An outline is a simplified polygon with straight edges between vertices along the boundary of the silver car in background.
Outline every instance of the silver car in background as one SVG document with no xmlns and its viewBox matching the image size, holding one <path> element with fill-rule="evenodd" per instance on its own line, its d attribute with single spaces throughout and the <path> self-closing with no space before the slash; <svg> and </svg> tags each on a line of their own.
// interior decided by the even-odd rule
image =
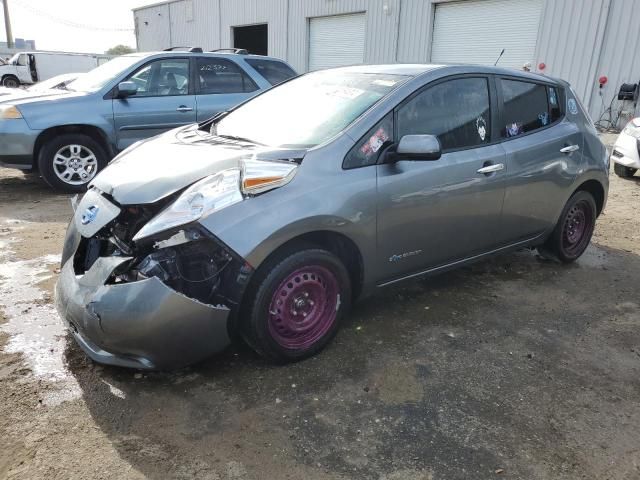
<svg viewBox="0 0 640 480">
<path fill-rule="evenodd" d="M 350 67 L 311 73 L 282 84 L 217 117 L 132 145 L 95 179 L 77 207 L 67 233 L 55 304 L 81 347 L 97 362 L 145 369 L 166 369 L 196 362 L 227 346 L 234 337 L 241 335 L 254 349 L 274 361 L 295 361 L 315 354 L 331 340 L 353 301 L 382 287 L 416 276 L 436 273 L 514 249 L 533 247 L 566 263 L 576 260 L 589 244 L 597 217 L 605 207 L 608 188 L 608 157 L 594 127 L 568 84 L 539 75 L 478 66 L 393 65 Z"/>
</svg>

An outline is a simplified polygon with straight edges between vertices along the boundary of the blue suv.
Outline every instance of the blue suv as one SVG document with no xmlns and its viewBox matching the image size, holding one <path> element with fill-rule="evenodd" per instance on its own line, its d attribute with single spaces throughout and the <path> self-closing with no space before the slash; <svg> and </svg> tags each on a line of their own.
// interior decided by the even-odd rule
<svg viewBox="0 0 640 480">
<path fill-rule="evenodd" d="M 249 55 L 243 50 L 204 52 L 199 47 L 151 53 L 137 53 L 116 58 L 85 74 L 62 90 L 51 90 L 32 96 L 0 103 L 0 166 L 38 171 L 48 185 L 56 189 L 72 192 L 83 191 L 96 174 L 118 153 L 136 142 L 174 128 L 204 120 L 230 108 L 267 89 L 296 75 L 295 71 L 281 60 L 265 56 Z"/>
</svg>

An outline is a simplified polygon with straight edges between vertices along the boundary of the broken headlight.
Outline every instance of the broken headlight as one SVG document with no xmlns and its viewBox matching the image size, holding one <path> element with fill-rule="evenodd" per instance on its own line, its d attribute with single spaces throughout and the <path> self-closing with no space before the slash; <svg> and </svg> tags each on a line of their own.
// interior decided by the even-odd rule
<svg viewBox="0 0 640 480">
<path fill-rule="evenodd" d="M 197 182 L 183 192 L 176 201 L 171 204 L 152 219 L 138 231 L 132 240 L 136 241 L 165 230 L 192 222 L 223 208 L 242 201 L 243 197 L 240 188 L 240 169 L 229 169 L 203 179 Z"/>
</svg>

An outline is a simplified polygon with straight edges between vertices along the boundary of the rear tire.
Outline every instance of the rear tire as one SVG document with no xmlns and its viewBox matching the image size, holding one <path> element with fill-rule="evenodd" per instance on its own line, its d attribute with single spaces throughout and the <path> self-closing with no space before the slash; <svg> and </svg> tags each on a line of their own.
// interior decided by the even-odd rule
<svg viewBox="0 0 640 480">
<path fill-rule="evenodd" d="M 631 177 L 636 173 L 637 169 L 625 166 L 614 162 L 614 171 L 619 177 L 623 178 L 627 178 Z"/>
<path fill-rule="evenodd" d="M 17 88 L 20 86 L 20 82 L 18 78 L 16 76 L 12 75 L 6 75 L 2 80 L 2 84 L 4 87 L 11 88 Z"/>
<path fill-rule="evenodd" d="M 597 212 L 595 200 L 589 192 L 583 191 L 577 191 L 569 200 L 565 206 L 554 230 L 543 246 L 538 248 L 539 253 L 544 257 L 552 255 L 564 263 L 570 263 L 578 259 L 583 253 L 589 244 L 594 231 Z"/>
<path fill-rule="evenodd" d="M 343 314 L 350 308 L 351 290 L 350 279 L 346 268 L 336 256 L 323 249 L 310 247 L 297 250 L 290 250 L 267 260 L 257 272 L 247 296 L 248 306 L 242 315 L 241 332 L 248 344 L 261 355 L 275 362 L 294 362 L 312 356 L 324 348 L 336 334 Z"/>
<path fill-rule="evenodd" d="M 89 183 L 99 171 L 106 167 L 108 160 L 107 154 L 101 145 L 89 136 L 82 134 L 62 134 L 51 139 L 40 150 L 38 161 L 39 170 L 46 183 L 56 190 L 74 193 L 85 191 Z"/>
</svg>

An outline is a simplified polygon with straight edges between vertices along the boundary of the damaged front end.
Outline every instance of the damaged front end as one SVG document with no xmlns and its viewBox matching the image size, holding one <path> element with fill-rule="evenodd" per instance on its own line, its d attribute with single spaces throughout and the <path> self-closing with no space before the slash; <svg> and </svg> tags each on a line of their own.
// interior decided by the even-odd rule
<svg viewBox="0 0 640 480">
<path fill-rule="evenodd" d="M 56 305 L 62 317 L 66 320 L 75 339 L 90 357 L 101 363 L 145 369 L 175 368 L 198 361 L 226 347 L 230 342 L 230 316 L 243 292 L 252 268 L 212 234 L 196 222 L 162 231 L 134 241 L 136 234 L 165 208 L 177 199 L 178 193 L 151 205 L 119 205 L 113 199 L 94 188 L 84 196 L 69 227 L 62 258 L 62 271 L 56 290 Z"/>
</svg>

